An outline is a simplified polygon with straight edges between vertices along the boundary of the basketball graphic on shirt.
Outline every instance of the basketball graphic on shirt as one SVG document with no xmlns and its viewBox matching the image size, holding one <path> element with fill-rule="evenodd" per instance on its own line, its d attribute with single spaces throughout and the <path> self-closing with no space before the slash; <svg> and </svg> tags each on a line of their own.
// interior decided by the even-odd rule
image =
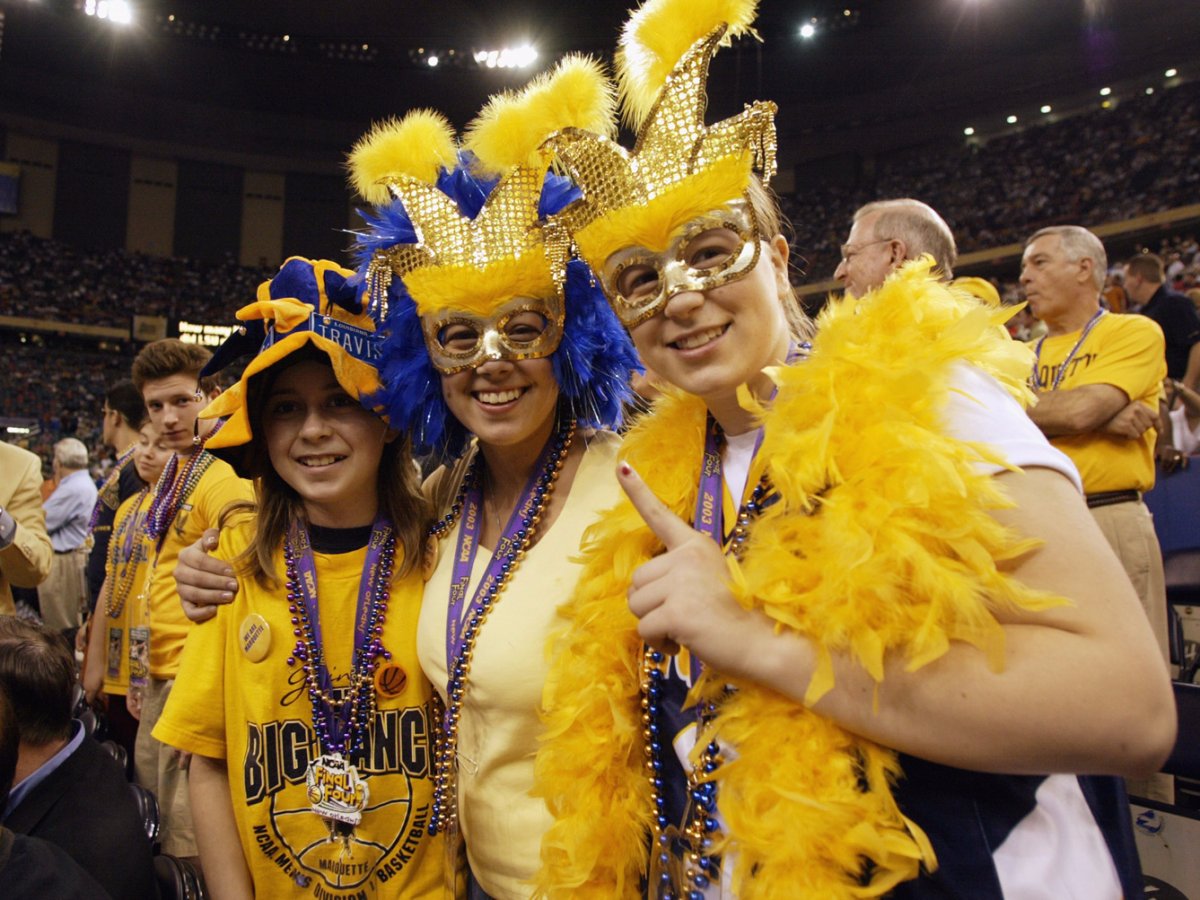
<svg viewBox="0 0 1200 900">
<path fill-rule="evenodd" d="M 367 781 L 376 790 L 392 799 L 368 805 L 362 810 L 362 823 L 356 828 L 339 833 L 314 812 L 302 785 L 292 786 L 275 795 L 272 801 L 271 821 L 279 843 L 310 877 L 321 880 L 332 889 L 351 889 L 360 887 L 408 833 L 412 824 L 411 792 L 405 791 L 402 796 L 391 787 L 386 791 L 378 783 L 395 778 L 407 783 L 407 776 L 400 774 L 372 776 Z"/>
<path fill-rule="evenodd" d="M 266 824 L 255 827 L 250 838 L 259 853 L 295 883 L 313 889 L 313 897 L 330 896 L 329 891 L 364 891 L 368 897 L 404 867 L 426 835 L 430 812 L 428 800 L 413 805 L 413 780 L 429 777 L 431 730 L 428 705 L 377 710 L 362 748 L 349 756 L 366 799 L 357 825 L 332 822 L 314 810 L 309 772 L 318 744 L 310 721 L 300 718 L 248 724 L 243 774 L 248 804 L 267 804 Z"/>
</svg>

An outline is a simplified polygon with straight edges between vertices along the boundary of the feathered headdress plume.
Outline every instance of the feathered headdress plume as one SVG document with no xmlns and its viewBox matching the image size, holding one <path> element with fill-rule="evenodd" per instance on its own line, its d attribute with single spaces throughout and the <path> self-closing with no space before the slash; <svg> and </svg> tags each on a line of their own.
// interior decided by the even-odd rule
<svg viewBox="0 0 1200 900">
<path fill-rule="evenodd" d="M 468 215 L 437 185 L 438 175 L 453 166 L 455 149 L 450 123 L 433 111 L 419 110 L 376 127 L 352 151 L 349 162 L 352 181 L 360 194 L 382 206 L 384 192 L 399 200 L 418 240 L 378 250 L 367 275 L 374 297 L 395 275 L 404 278 L 422 316 L 442 309 L 457 309 L 486 315 L 515 295 L 538 295 L 561 287 L 569 240 L 543 228 L 538 204 L 551 153 L 544 144 L 548 135 L 565 128 L 612 129 L 613 87 L 596 62 L 573 55 L 519 93 L 495 96 L 467 129 L 463 149 L 475 157 L 481 175 L 500 179 L 476 215 Z"/>
<path fill-rule="evenodd" d="M 550 140 L 558 159 L 582 190 L 587 201 L 571 214 L 571 225 L 580 254 L 596 269 L 614 250 L 633 244 L 663 250 L 680 224 L 744 195 L 755 170 L 767 181 L 775 170 L 775 104 L 763 101 L 748 104 L 742 113 L 709 127 L 704 121 L 709 63 L 716 50 L 738 34 L 751 34 L 757 0 L 649 0 L 633 13 L 624 30 L 618 56 L 622 113 L 637 130 L 636 146 L 630 152 L 606 136 L 570 128 Z"/>
<path fill-rule="evenodd" d="M 358 242 L 359 265 L 373 298 L 388 297 L 387 339 L 381 372 L 384 388 L 376 398 L 396 427 L 411 431 L 416 449 L 446 458 L 460 451 L 468 435 L 446 408 L 420 320 L 448 310 L 488 316 L 517 295 L 547 299 L 549 312 L 563 332 L 550 358 L 567 410 L 587 426 L 615 426 L 620 420 L 630 372 L 640 367 L 629 342 L 583 262 L 570 262 L 570 238 L 556 223 L 558 215 L 580 197 L 568 180 L 547 173 L 552 153 L 545 140 L 552 134 L 572 127 L 606 135 L 615 131 L 615 89 L 597 61 L 573 55 L 520 91 L 493 97 L 466 129 L 457 149 L 452 130 L 441 114 L 422 110 L 377 127 L 355 146 L 349 161 L 355 190 L 374 203 Z"/>
<path fill-rule="evenodd" d="M 518 93 L 507 93 L 493 96 L 466 129 L 462 147 L 475 155 L 481 172 L 499 174 L 520 166 L 539 166 L 543 160 L 542 146 L 548 136 L 565 128 L 578 128 L 611 137 L 615 131 L 615 90 L 598 61 L 581 55 L 568 55 L 552 72 L 542 74 Z"/>
<path fill-rule="evenodd" d="M 751 26 L 756 16 L 758 0 L 651 0 L 632 13 L 622 31 L 616 58 L 622 112 L 627 124 L 635 131 L 641 128 L 676 64 L 695 43 L 723 25 L 726 29 L 723 43 L 747 33 L 754 34 Z"/>
<path fill-rule="evenodd" d="M 436 111 L 420 109 L 409 112 L 403 119 L 391 118 L 377 124 L 355 144 L 348 158 L 351 183 L 359 195 L 374 205 L 386 204 L 391 198 L 384 179 L 404 174 L 418 181 L 433 185 L 442 169 L 454 167 L 456 155 L 454 131 L 447 119 Z"/>
</svg>

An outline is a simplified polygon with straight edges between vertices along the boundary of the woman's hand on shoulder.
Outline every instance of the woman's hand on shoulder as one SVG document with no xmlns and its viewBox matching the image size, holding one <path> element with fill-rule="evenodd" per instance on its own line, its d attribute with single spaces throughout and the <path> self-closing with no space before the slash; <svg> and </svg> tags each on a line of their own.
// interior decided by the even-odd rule
<svg viewBox="0 0 1200 900">
<path fill-rule="evenodd" d="M 215 616 L 218 606 L 232 602 L 238 588 L 234 572 L 227 562 L 208 555 L 217 547 L 219 534 L 216 529 L 208 529 L 197 541 L 180 552 L 174 574 L 177 590 L 186 616 L 193 622 L 203 622 Z"/>
</svg>

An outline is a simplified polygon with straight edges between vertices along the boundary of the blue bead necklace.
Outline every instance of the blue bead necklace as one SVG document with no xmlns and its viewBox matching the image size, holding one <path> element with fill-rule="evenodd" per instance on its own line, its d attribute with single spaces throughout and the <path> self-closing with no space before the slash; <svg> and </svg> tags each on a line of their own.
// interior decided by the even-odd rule
<svg viewBox="0 0 1200 900">
<path fill-rule="evenodd" d="M 344 692 L 334 690 L 326 663 L 316 596 L 310 596 L 306 586 L 311 579 L 301 576 L 301 569 L 313 571 L 311 583 L 316 584 L 314 563 L 306 529 L 299 522 L 284 541 L 287 597 L 296 644 L 286 662 L 289 667 L 299 666 L 304 674 L 313 712 L 313 724 L 320 752 L 351 756 L 361 748 L 375 710 L 374 674 L 380 660 L 389 661 L 392 654 L 381 644 L 391 587 L 396 535 L 387 521 L 378 521 L 373 527 L 360 586 L 353 656 L 348 687 Z"/>
<path fill-rule="evenodd" d="M 664 653 L 647 646 L 643 649 L 641 683 L 643 736 L 648 749 L 645 765 L 653 803 L 649 888 L 651 896 L 664 900 L 704 900 L 706 887 L 720 878 L 720 859 L 712 853 L 714 837 L 721 828 L 717 813 L 717 774 L 724 759 L 720 745 L 711 732 L 720 704 L 705 700 L 696 706 L 696 742 L 706 741 L 688 776 L 689 811 L 680 837 L 685 846 L 683 870 L 678 872 L 673 855 L 673 829 L 667 815 L 664 787 L 664 738 L 662 700 L 666 675 Z M 721 484 L 720 442 L 723 436 L 718 424 L 709 417 L 701 481 L 698 493 L 695 527 L 721 542 L 720 488 Z M 753 522 L 772 501 L 772 484 L 765 470 L 747 500 L 741 507 L 724 550 L 740 562 Z M 702 662 L 693 657 L 692 667 L 698 674 Z"/>
</svg>

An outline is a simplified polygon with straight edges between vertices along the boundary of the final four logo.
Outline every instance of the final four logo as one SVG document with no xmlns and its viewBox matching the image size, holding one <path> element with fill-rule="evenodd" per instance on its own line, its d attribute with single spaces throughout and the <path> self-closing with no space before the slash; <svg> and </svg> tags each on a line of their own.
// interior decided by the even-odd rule
<svg viewBox="0 0 1200 900">
<path fill-rule="evenodd" d="M 325 754 L 314 760 L 308 768 L 306 776 L 307 795 L 313 809 L 320 817 L 353 826 L 359 825 L 369 797 L 369 790 L 366 783 L 360 778 L 354 766 L 339 754 Z"/>
<path fill-rule="evenodd" d="M 241 768 L 248 810 L 267 806 L 252 829 L 256 850 L 316 900 L 340 900 L 387 895 L 386 882 L 401 874 L 422 843 L 430 814 L 428 795 L 414 797 L 414 785 L 427 779 L 432 741 L 428 705 L 377 710 L 363 746 L 349 757 L 319 753 L 311 724 L 299 718 L 248 724 Z"/>
</svg>

